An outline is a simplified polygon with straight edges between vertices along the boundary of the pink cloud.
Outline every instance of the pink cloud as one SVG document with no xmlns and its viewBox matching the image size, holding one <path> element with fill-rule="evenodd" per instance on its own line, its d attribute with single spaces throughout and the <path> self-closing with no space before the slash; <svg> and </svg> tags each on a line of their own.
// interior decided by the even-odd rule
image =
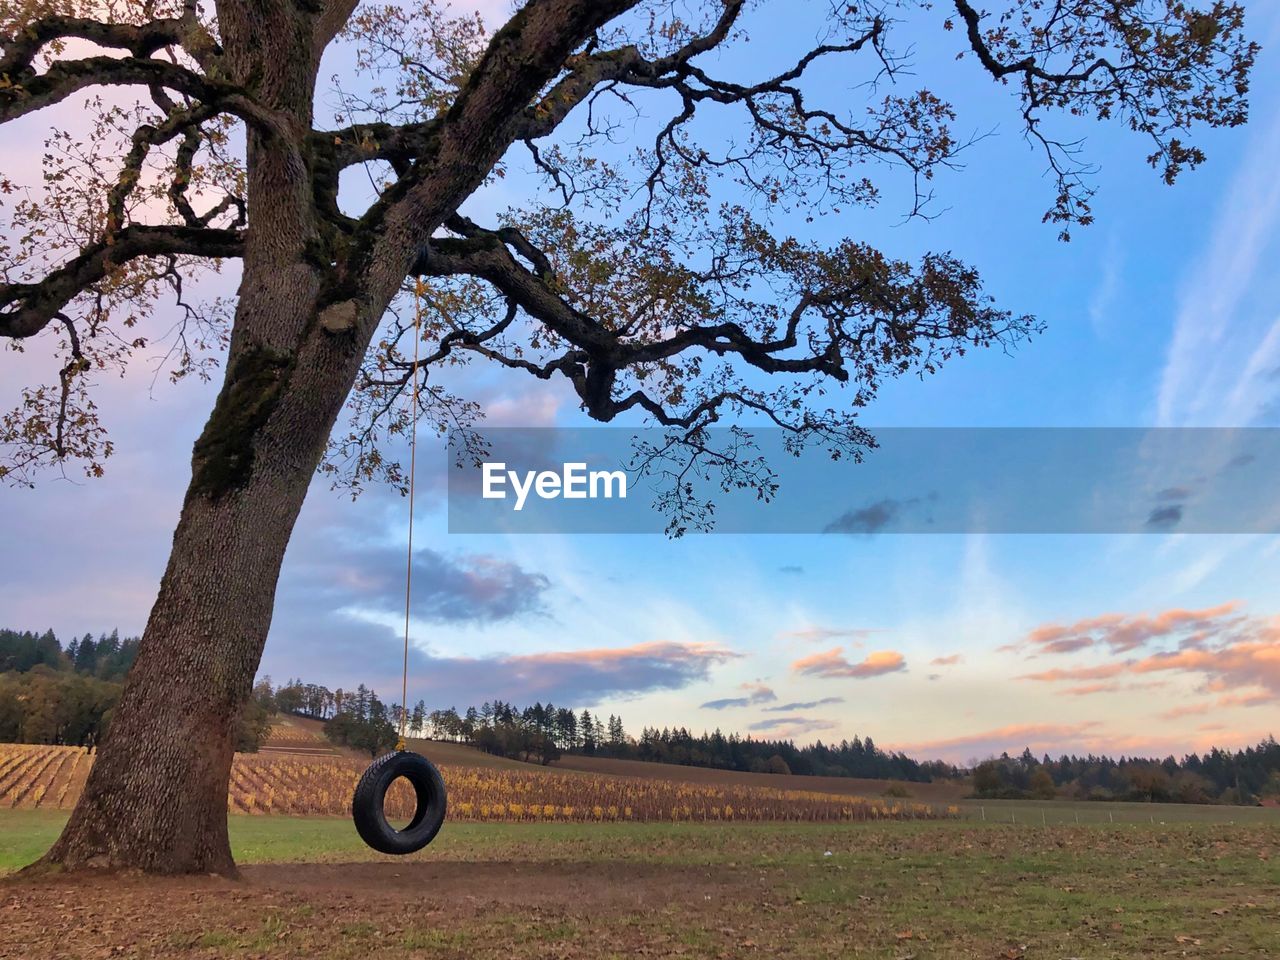
<svg viewBox="0 0 1280 960">
<path fill-rule="evenodd" d="M 1262 705 L 1272 701 L 1280 691 L 1280 629 L 1274 623 L 1251 627 L 1252 639 L 1229 642 L 1216 647 L 1187 647 L 1175 651 L 1154 653 L 1144 658 L 1080 667 L 1060 668 L 1020 675 L 1019 679 L 1048 682 L 1109 680 L 1122 675 L 1180 674 L 1199 678 L 1205 692 L 1227 693 L 1247 688 L 1250 692 L 1222 705 Z M 1104 684 L 1079 686 L 1066 692 L 1081 694 L 1108 692 Z"/>
<path fill-rule="evenodd" d="M 1103 729 L 1097 720 L 1071 724 L 1015 724 L 944 739 L 911 743 L 895 743 L 889 748 L 922 758 L 939 758 L 960 764 L 1006 752 L 1014 756 L 1026 748 L 1036 755 L 1099 754 L 1157 757 L 1180 755 L 1188 750 L 1203 752 L 1215 746 L 1234 749 L 1257 742 L 1266 735 L 1266 731 L 1244 731 L 1217 724 L 1199 728 L 1199 733 L 1189 738 L 1184 734 L 1161 735 L 1149 733 L 1115 734 Z"/>
<path fill-rule="evenodd" d="M 843 677 L 863 679 L 905 670 L 906 664 L 903 655 L 895 651 L 878 651 L 870 653 L 864 660 L 855 664 L 846 659 L 840 647 L 797 660 L 792 665 L 792 669 L 798 673 L 831 678 Z"/>
<path fill-rule="evenodd" d="M 1240 601 L 1231 601 L 1216 606 L 1197 610 L 1176 608 L 1152 615 L 1145 614 L 1133 615 L 1110 613 L 1080 620 L 1070 624 L 1044 624 L 1030 631 L 1021 642 L 1001 649 L 1028 649 L 1034 653 L 1066 654 L 1097 646 L 1105 646 L 1113 653 L 1124 653 L 1143 647 L 1152 641 L 1190 632 L 1191 636 L 1182 641 L 1188 645 L 1200 645 L 1213 636 L 1229 635 L 1248 619 L 1235 615 L 1240 606 Z"/>
<path fill-rule="evenodd" d="M 957 665 L 963 661 L 963 656 L 958 653 L 950 655 L 937 657 L 930 661 L 930 665 L 935 666 L 946 666 Z"/>
<path fill-rule="evenodd" d="M 1273 624 L 1267 631 L 1269 635 L 1253 640 L 1232 643 L 1213 649 L 1189 648 L 1170 653 L 1159 653 L 1133 663 L 1128 667 L 1132 672 L 1140 674 L 1169 671 L 1200 675 L 1214 685 L 1214 689 L 1231 689 L 1241 687 L 1263 687 L 1275 694 L 1280 694 L 1280 633 Z"/>
<path fill-rule="evenodd" d="M 1163 681 L 1148 681 L 1139 683 L 1128 683 L 1102 682 L 1082 685 L 1061 689 L 1056 691 L 1059 695 L 1080 696 L 1114 693 L 1123 693 L 1160 688 L 1168 685 Z"/>
<path fill-rule="evenodd" d="M 1276 697 L 1271 691 L 1260 691 L 1242 692 L 1238 694 L 1221 696 L 1216 704 L 1223 707 L 1250 707 L 1276 705 Z"/>
<path fill-rule="evenodd" d="M 811 627 L 787 631 L 781 631 L 776 635 L 778 640 L 795 640 L 819 642 L 835 639 L 853 639 L 864 638 L 877 631 L 866 628 L 842 628 Z M 852 646 L 862 646 L 859 642 Z"/>
<path fill-rule="evenodd" d="M 1112 678 L 1126 671 L 1128 663 L 1114 663 L 1088 667 L 1070 668 L 1055 668 L 1045 671 L 1021 675 L 1017 679 L 1025 679 L 1051 682 L 1073 680 L 1100 680 Z"/>
<path fill-rule="evenodd" d="M 1173 707 L 1160 715 L 1160 719 L 1167 720 L 1174 720 L 1182 717 L 1196 715 L 1202 715 L 1208 712 L 1211 704 L 1203 703 L 1191 703 Z"/>
</svg>

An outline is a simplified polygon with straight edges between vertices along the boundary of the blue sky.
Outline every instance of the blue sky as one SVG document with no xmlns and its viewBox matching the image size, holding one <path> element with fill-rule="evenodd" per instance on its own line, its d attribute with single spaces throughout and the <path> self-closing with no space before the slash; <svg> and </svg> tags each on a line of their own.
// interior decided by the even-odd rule
<svg viewBox="0 0 1280 960">
<path fill-rule="evenodd" d="M 869 538 L 802 536 L 450 536 L 437 471 L 420 492 L 411 698 L 460 707 L 494 696 L 619 712 L 629 727 L 675 724 L 809 740 L 872 735 L 879 744 L 961 761 L 1003 750 L 1177 753 L 1214 744 L 1237 747 L 1280 729 L 1280 539 L 1263 535 L 885 535 Z M 904 256 L 949 249 L 976 266 L 1003 307 L 1038 314 L 1048 329 L 1011 356 L 989 351 L 954 362 L 935 377 L 888 383 L 863 419 L 869 426 L 1280 426 L 1280 197 L 1273 161 L 1280 152 L 1280 14 L 1273 5 L 1251 4 L 1251 33 L 1265 45 L 1254 78 L 1250 125 L 1204 136 L 1209 162 L 1168 189 L 1143 161 L 1146 145 L 1116 127 L 1088 127 L 1087 158 L 1097 164 L 1096 222 L 1064 245 L 1039 217 L 1053 196 L 1040 159 L 1020 137 L 1012 101 L 967 63 L 954 63 L 956 36 L 934 28 L 918 37 L 913 82 L 941 89 L 959 108 L 958 130 L 989 133 L 936 182 L 935 220 L 901 222 L 909 195 L 886 186 L 882 209 L 826 219 L 815 228 L 818 240 L 852 235 Z M 102 408 L 119 447 L 102 481 L 49 480 L 34 490 L 0 490 L 0 542 L 18 544 L 24 558 L 0 583 L 0 622 L 16 628 L 140 632 L 154 595 L 184 488 L 189 451 L 216 388 L 157 384 L 143 368 L 102 388 Z M 376 490 L 353 502 L 316 481 L 287 558 L 263 672 L 341 686 L 363 681 L 398 692 L 405 500 Z M 482 372 L 465 385 L 498 425 L 573 426 L 585 422 L 561 387 Z M 0 355 L 0 398 L 7 401 L 16 377 L 45 374 L 34 351 Z M 518 172 L 467 208 L 478 217 L 516 202 L 529 181 Z M 753 41 L 753 57 L 798 39 L 781 20 Z M 31 171 L 16 136 L 0 146 L 0 168 Z M 443 448 L 425 438 L 419 455 L 439 467 Z M 234 288 L 226 276 L 209 289 Z"/>
</svg>

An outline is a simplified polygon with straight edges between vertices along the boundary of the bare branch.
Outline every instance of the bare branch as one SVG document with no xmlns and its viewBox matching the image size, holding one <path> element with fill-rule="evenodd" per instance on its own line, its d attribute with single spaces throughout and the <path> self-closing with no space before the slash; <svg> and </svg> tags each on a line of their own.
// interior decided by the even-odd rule
<svg viewBox="0 0 1280 960">
<path fill-rule="evenodd" d="M 16 283 L 0 284 L 0 337 L 20 339 L 33 336 L 54 320 L 72 299 L 109 275 L 115 268 L 136 258 L 170 254 L 220 258 L 237 257 L 241 254 L 243 239 L 239 232 L 225 229 L 164 226 L 131 225 L 122 229 L 105 240 L 88 246 L 76 257 L 37 283 Z"/>
</svg>

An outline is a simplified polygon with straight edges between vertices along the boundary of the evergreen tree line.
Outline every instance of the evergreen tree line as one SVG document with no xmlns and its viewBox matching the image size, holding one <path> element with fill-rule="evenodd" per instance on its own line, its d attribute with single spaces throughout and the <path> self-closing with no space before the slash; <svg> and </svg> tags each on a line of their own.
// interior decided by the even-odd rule
<svg viewBox="0 0 1280 960">
<path fill-rule="evenodd" d="M 322 685 L 291 679 L 273 690 L 271 678 L 266 677 L 255 687 L 271 698 L 274 709 L 280 712 L 325 721 L 324 734 L 332 743 L 365 751 L 375 757 L 393 748 L 398 741 L 400 709 L 398 704 L 387 705 L 377 695 L 375 691 L 361 683 L 354 691 L 332 690 Z"/>
<path fill-rule="evenodd" d="M 1090 800 L 1120 800 L 1150 802 L 1252 804 L 1280 801 L 1280 744 L 1270 736 L 1255 746 L 1233 752 L 1216 748 L 1202 755 L 1191 753 L 1179 760 L 1172 756 L 1160 759 L 1063 756 L 1054 761 L 1047 755 L 1038 760 L 1027 749 L 1017 759 L 1006 755 L 979 763 L 973 773 L 974 795 L 983 798 L 1043 798 L 1065 797 Z"/>
<path fill-rule="evenodd" d="M 497 700 L 459 712 L 455 707 L 427 712 L 420 701 L 412 711 L 409 724 L 415 735 L 466 742 L 492 753 L 547 763 L 566 753 L 753 772 L 922 781 L 961 775 L 956 768 L 938 761 L 920 763 L 902 754 L 881 751 L 870 737 L 797 747 L 793 741 L 757 739 L 717 730 L 694 737 L 686 728 L 644 728 L 637 738 L 627 734 L 621 717 L 539 703 L 523 708 Z"/>
<path fill-rule="evenodd" d="M 101 635 L 96 641 L 90 632 L 78 639 L 72 639 L 65 649 L 51 629 L 42 634 L 0 629 L 0 673 L 27 673 L 41 664 L 54 671 L 67 671 L 108 681 L 122 681 L 136 657 L 139 641 L 137 637 L 121 639 L 117 630 Z"/>
<path fill-rule="evenodd" d="M 41 634 L 0 628 L 0 742 L 8 742 L 95 747 L 109 730 L 111 716 L 123 688 L 123 681 L 137 654 L 139 637 L 121 639 L 116 629 L 95 639 L 91 632 L 63 646 L 51 629 Z M 239 720 L 236 749 L 245 752 L 256 751 L 268 734 L 275 707 L 270 696 L 263 697 L 260 684 Z"/>
<path fill-rule="evenodd" d="M 325 736 L 332 742 L 369 752 L 373 758 L 393 749 L 398 740 L 399 718 L 399 705 L 386 706 L 373 691 L 361 683 L 354 693 L 335 692 L 335 706 L 326 721 L 324 729 Z M 281 703 L 277 691 L 277 704 Z"/>
</svg>

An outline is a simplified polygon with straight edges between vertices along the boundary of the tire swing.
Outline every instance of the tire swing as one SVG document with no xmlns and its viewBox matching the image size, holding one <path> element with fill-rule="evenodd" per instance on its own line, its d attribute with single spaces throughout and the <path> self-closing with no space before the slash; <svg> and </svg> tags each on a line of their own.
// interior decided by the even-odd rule
<svg viewBox="0 0 1280 960">
<path fill-rule="evenodd" d="M 418 406 L 418 350 L 420 341 L 422 285 L 419 280 L 415 290 L 414 354 L 410 443 L 411 454 L 409 476 L 408 556 L 406 567 L 404 652 L 402 676 L 402 694 L 398 741 L 395 750 L 376 759 L 363 774 L 355 789 L 352 802 L 352 815 L 358 835 L 370 847 L 385 854 L 404 855 L 420 851 L 435 838 L 445 819 L 447 805 L 446 788 L 438 769 L 426 757 L 405 749 L 413 531 L 413 514 Z M 402 777 L 414 788 L 416 802 L 414 816 L 404 828 L 397 829 L 388 822 L 385 807 L 386 795 L 392 783 Z"/>
</svg>

